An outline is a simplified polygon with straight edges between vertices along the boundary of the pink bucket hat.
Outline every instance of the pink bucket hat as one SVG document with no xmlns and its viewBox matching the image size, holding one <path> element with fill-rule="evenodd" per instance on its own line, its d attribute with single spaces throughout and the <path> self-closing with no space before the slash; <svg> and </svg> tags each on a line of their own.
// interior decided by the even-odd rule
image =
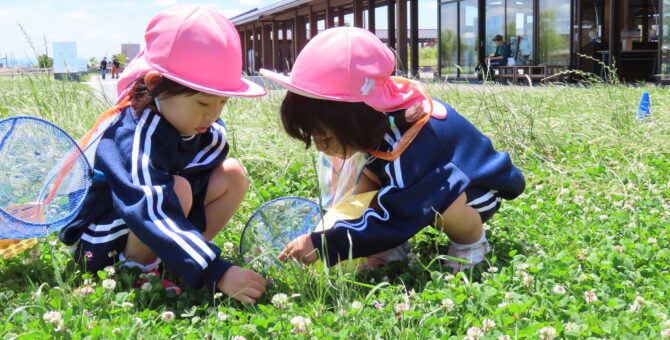
<svg viewBox="0 0 670 340">
<path fill-rule="evenodd" d="M 395 68 L 395 55 L 381 40 L 369 31 L 355 27 L 335 27 L 324 31 L 315 36 L 303 49 L 298 56 L 289 77 L 264 69 L 259 70 L 261 74 L 277 82 L 292 92 L 314 98 L 351 102 L 363 102 L 380 112 L 389 112 L 408 108 L 418 103 L 422 103 L 426 112 L 430 112 L 435 117 L 442 118 L 446 117 L 446 110 L 441 106 L 436 106 L 434 111 L 430 111 L 429 99 L 419 84 L 408 79 L 391 76 Z"/>
<path fill-rule="evenodd" d="M 136 80 L 152 70 L 158 71 L 162 76 L 199 91 L 217 95 L 250 97 L 266 95 L 265 89 L 254 83 L 242 78 L 242 53 L 239 35 L 232 23 L 217 11 L 199 5 L 180 5 L 164 11 L 152 18 L 145 32 L 146 47 L 128 66 L 119 79 L 117 86 L 120 101 L 124 98 Z"/>
</svg>

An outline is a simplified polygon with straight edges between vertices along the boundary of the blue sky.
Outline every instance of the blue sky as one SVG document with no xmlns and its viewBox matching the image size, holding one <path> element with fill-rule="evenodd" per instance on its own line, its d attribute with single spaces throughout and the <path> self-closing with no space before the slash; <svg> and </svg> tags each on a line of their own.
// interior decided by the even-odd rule
<svg viewBox="0 0 670 340">
<path fill-rule="evenodd" d="M 53 1 L 23 0 L 0 0 L 0 57 L 2 64 L 6 54 L 9 60 L 30 57 L 34 60 L 34 54 L 17 23 L 21 24 L 29 37 L 38 50 L 43 54 L 45 47 L 44 39 L 51 56 L 52 42 L 69 41 L 76 41 L 79 58 L 95 57 L 99 59 L 103 56 L 120 53 L 120 44 L 125 43 L 139 43 L 144 46 L 143 33 L 151 17 L 159 11 L 181 3 L 199 3 L 220 11 L 228 18 L 254 8 L 261 8 L 276 2 L 278 0 L 233 0 L 198 2 L 173 0 L 95 1 L 75 1 L 71 0 Z M 420 0 L 420 28 L 437 28 L 436 0 Z M 384 26 L 379 22 L 378 29 Z M 385 21 L 385 17 L 377 21 Z"/>
</svg>

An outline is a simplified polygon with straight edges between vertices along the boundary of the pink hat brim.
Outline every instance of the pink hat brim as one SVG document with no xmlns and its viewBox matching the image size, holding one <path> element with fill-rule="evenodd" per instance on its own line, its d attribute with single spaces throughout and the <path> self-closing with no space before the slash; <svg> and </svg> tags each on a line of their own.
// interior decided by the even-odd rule
<svg viewBox="0 0 670 340">
<path fill-rule="evenodd" d="M 361 98 L 354 97 L 342 95 L 330 95 L 318 93 L 307 89 L 291 82 L 291 79 L 287 76 L 265 69 L 260 69 L 259 73 L 268 78 L 278 83 L 284 87 L 289 91 L 297 94 L 312 98 L 319 99 L 325 99 L 337 101 L 356 102 L 362 102 Z"/>
<path fill-rule="evenodd" d="M 243 83 L 241 87 L 233 90 L 224 90 L 205 87 L 196 84 L 166 73 L 162 73 L 161 75 L 167 78 L 186 86 L 199 91 L 211 94 L 223 96 L 244 97 L 257 97 L 266 95 L 267 91 L 261 86 L 249 80 L 242 78 Z"/>
</svg>

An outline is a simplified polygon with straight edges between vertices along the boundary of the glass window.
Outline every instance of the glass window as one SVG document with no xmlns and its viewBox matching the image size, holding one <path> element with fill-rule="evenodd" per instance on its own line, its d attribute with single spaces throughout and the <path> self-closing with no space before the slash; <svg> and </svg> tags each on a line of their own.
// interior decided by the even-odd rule
<svg viewBox="0 0 670 340">
<path fill-rule="evenodd" d="M 569 65 L 570 61 L 570 18 L 571 0 L 540 0 L 539 3 L 539 38 L 540 42 L 539 51 L 539 63 L 549 65 Z"/>
<path fill-rule="evenodd" d="M 487 0 L 485 9 L 486 13 L 486 30 L 485 34 L 486 46 L 486 55 L 493 55 L 496 49 L 496 44 L 491 40 L 498 34 L 505 36 L 505 0 Z"/>
<path fill-rule="evenodd" d="M 455 65 L 458 64 L 458 17 L 457 2 L 453 2 L 449 3 L 441 4 L 441 74 L 446 75 L 455 76 L 457 73 L 457 69 Z"/>
<path fill-rule="evenodd" d="M 507 2 L 507 9 L 506 32 L 507 37 L 506 42 L 511 46 L 512 55 L 515 59 L 517 65 L 525 65 L 533 63 L 533 23 L 534 19 L 533 10 L 533 0 L 516 0 Z"/>
<path fill-rule="evenodd" d="M 473 74 L 478 61 L 478 9 L 477 0 L 464 0 L 460 2 L 460 30 L 459 34 L 460 38 L 460 65 L 462 73 L 469 74 Z"/>
</svg>

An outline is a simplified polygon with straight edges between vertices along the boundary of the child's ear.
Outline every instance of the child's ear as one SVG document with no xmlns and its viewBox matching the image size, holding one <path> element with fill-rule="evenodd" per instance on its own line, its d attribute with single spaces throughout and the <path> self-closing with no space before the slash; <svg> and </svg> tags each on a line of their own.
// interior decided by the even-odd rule
<svg viewBox="0 0 670 340">
<path fill-rule="evenodd" d="M 154 70 L 147 73 L 144 78 L 144 81 L 149 91 L 151 91 L 159 85 L 162 80 L 162 77 L 159 72 Z"/>
</svg>

